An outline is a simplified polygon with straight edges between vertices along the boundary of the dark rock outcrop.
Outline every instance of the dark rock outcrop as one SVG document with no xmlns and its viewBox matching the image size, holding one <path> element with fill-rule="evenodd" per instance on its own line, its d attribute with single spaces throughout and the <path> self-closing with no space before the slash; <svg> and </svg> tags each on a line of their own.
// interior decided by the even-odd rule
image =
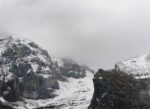
<svg viewBox="0 0 150 109">
<path fill-rule="evenodd" d="M 122 72 L 117 71 L 115 70 L 105 71 L 100 69 L 95 75 L 94 79 L 93 79 L 95 91 L 92 99 L 91 104 L 89 107 L 89 109 L 150 109 L 150 98 L 148 93 L 150 91 L 146 89 L 149 87 L 141 80 L 138 80 Z"/>
<path fill-rule="evenodd" d="M 2 96 L 5 100 L 10 101 L 17 101 L 21 99 L 21 98 L 34 99 L 41 99 L 50 98 L 56 96 L 53 93 L 54 90 L 59 88 L 58 80 L 62 80 L 65 79 L 61 76 L 60 71 L 53 63 L 47 51 L 42 49 L 38 45 L 33 42 L 26 39 L 20 39 L 9 37 L 8 38 L 2 39 L 0 41 L 0 51 L 1 49 L 0 58 L 0 96 Z"/>
</svg>

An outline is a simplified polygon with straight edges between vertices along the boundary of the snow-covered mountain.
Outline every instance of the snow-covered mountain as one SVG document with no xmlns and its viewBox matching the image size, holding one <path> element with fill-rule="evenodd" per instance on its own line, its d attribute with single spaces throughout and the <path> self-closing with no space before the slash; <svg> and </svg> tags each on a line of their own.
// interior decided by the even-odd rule
<svg viewBox="0 0 150 109">
<path fill-rule="evenodd" d="M 146 54 L 141 56 L 133 58 L 123 61 L 119 62 L 116 64 L 114 69 L 108 70 L 99 69 L 97 73 L 94 76 L 93 83 L 94 81 L 94 94 L 90 104 L 89 109 L 150 109 L 150 83 L 150 54 Z"/>
<path fill-rule="evenodd" d="M 93 84 L 92 79 L 94 74 L 92 70 L 86 66 L 80 65 L 74 61 L 70 59 L 66 58 L 61 59 L 55 58 L 51 58 L 46 50 L 44 50 L 32 41 L 24 38 L 15 38 L 11 37 L 5 37 L 0 39 L 0 100 L 3 104 L 8 105 L 16 109 L 31 109 L 49 107 L 53 108 L 55 107 L 59 108 L 59 107 L 67 109 L 74 108 L 82 109 L 86 109 L 89 104 L 92 97 L 93 91 Z"/>
<path fill-rule="evenodd" d="M 146 54 L 138 57 L 133 58 L 120 62 L 119 62 L 115 65 L 115 69 L 119 71 L 123 71 L 123 72 L 127 73 L 127 74 L 139 79 L 150 78 L 150 54 Z"/>
</svg>

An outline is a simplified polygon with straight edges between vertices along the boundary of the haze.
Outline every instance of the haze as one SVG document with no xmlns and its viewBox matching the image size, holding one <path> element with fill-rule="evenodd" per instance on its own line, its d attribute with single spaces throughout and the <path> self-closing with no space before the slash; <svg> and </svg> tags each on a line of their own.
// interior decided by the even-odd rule
<svg viewBox="0 0 150 109">
<path fill-rule="evenodd" d="M 23 36 L 28 38 L 34 41 L 47 50 L 51 56 L 62 57 L 67 56 L 72 58 L 79 62 L 87 65 L 96 70 L 99 68 L 110 69 L 108 68 L 113 68 L 115 63 L 123 60 L 132 57 L 150 52 L 150 0 L 0 0 L 0 28 L 1 34 L 15 34 Z"/>
</svg>

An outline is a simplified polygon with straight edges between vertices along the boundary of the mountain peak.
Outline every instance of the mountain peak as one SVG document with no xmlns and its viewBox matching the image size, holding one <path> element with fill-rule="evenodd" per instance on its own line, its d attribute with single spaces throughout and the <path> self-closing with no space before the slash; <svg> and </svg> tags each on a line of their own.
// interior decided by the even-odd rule
<svg viewBox="0 0 150 109">
<path fill-rule="evenodd" d="M 67 58 L 60 59 L 58 58 L 51 58 L 47 51 L 38 46 L 37 44 L 32 41 L 25 38 L 9 37 L 1 37 L 0 40 L 0 77 L 0 101 L 3 103 L 8 104 L 12 107 L 17 109 L 20 107 L 24 109 L 25 108 L 45 107 L 51 105 L 56 105 L 56 107 L 63 104 L 65 106 L 69 107 L 73 107 L 74 104 L 79 105 L 85 104 L 90 103 L 90 99 L 92 98 L 93 89 L 93 85 L 92 80 L 94 74 L 90 68 L 86 66 L 81 65 L 71 59 Z M 77 96 L 79 93 L 82 95 L 78 99 Z M 72 102 L 72 104 L 66 104 L 66 102 Z M 37 102 L 41 102 L 41 103 L 37 105 Z"/>
<path fill-rule="evenodd" d="M 1 84 L 0 87 L 2 90 L 0 91 L 0 95 L 9 101 L 16 101 L 20 99 L 20 98 L 35 99 L 40 99 L 54 97 L 53 90 L 54 89 L 58 89 L 59 87 L 58 80 L 56 79 L 59 75 L 59 78 L 64 78 L 60 76 L 59 71 L 55 66 L 52 61 L 47 51 L 43 49 L 33 42 L 29 40 L 24 38 L 5 37 L 0 39 L 1 52 L 0 55 L 0 80 Z"/>
</svg>

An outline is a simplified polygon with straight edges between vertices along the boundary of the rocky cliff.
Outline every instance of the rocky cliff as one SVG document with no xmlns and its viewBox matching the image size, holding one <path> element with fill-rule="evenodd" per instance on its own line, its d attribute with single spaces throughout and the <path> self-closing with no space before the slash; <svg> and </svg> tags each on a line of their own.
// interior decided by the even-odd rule
<svg viewBox="0 0 150 109">
<path fill-rule="evenodd" d="M 32 41 L 28 39 L 22 38 L 15 38 L 10 36 L 8 37 L 0 38 L 0 103 L 1 101 L 0 107 L 8 107 L 12 107 L 16 109 L 30 109 L 52 107 L 58 107 L 62 105 L 65 108 L 70 108 L 75 107 L 79 105 L 87 106 L 90 102 L 93 92 L 93 85 L 92 81 L 93 75 L 93 71 L 86 66 L 80 65 L 76 62 L 70 59 L 66 58 L 61 59 L 55 58 L 51 58 L 47 51 L 43 49 L 36 44 Z M 87 80 L 89 83 L 91 84 L 87 84 Z M 80 98 L 79 96 L 80 93 Z"/>
<path fill-rule="evenodd" d="M 94 83 L 94 89 L 95 89 L 92 101 L 91 102 L 91 106 L 90 104 L 89 109 L 150 109 L 150 103 L 149 90 L 146 89 L 148 88 L 147 86 L 144 82 L 136 79 L 126 74 L 126 73 L 115 70 L 105 71 L 101 69 L 95 74 L 93 81 Z"/>
<path fill-rule="evenodd" d="M 150 56 L 149 54 L 145 54 L 145 55 L 140 56 L 123 61 L 119 62 L 115 64 L 115 69 L 109 71 L 99 70 L 96 74 L 93 81 L 94 81 L 95 90 L 93 98 L 90 106 L 89 109 L 150 109 L 149 104 L 150 106 L 150 93 L 149 95 L 150 88 L 149 83 L 150 85 Z"/>
<path fill-rule="evenodd" d="M 0 40 L 0 44 L 1 48 L 0 59 L 0 96 L 4 97 L 5 100 L 10 101 L 16 101 L 22 99 L 20 98 L 35 99 L 40 99 L 54 97 L 53 90 L 55 89 L 59 89 L 58 79 L 59 80 L 64 78 L 60 75 L 60 71 L 57 68 L 53 63 L 50 56 L 48 54 L 46 50 L 41 49 L 38 45 L 31 41 L 26 39 L 21 39 L 9 37 L 1 39 Z"/>
</svg>

